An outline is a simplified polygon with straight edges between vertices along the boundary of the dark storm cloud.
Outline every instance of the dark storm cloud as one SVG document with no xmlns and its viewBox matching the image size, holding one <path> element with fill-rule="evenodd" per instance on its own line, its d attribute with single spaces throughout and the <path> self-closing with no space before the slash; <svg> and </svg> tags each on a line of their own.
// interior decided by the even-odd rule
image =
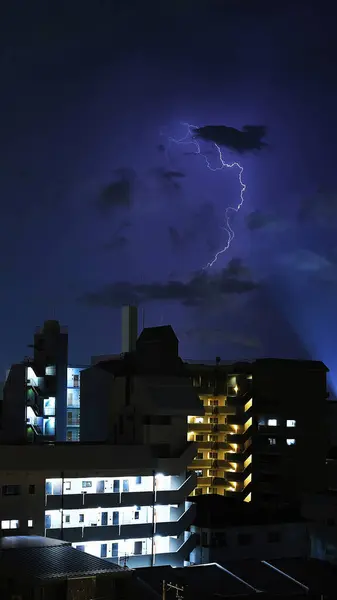
<svg viewBox="0 0 337 600">
<path fill-rule="evenodd" d="M 112 211 L 117 208 L 126 210 L 130 210 L 133 202 L 133 190 L 135 179 L 135 172 L 130 169 L 119 169 L 115 171 L 115 180 L 108 185 L 101 191 L 96 204 L 98 209 L 105 214 Z"/>
<path fill-rule="evenodd" d="M 180 180 L 186 177 L 183 172 L 176 170 L 170 170 L 160 167 L 151 170 L 151 173 L 164 188 L 168 186 L 177 190 L 181 188 Z"/>
<path fill-rule="evenodd" d="M 265 126 L 256 126 L 248 125 L 244 126 L 242 131 L 235 128 L 229 127 L 222 125 L 207 125 L 196 129 L 195 130 L 194 137 L 201 139 L 207 142 L 212 142 L 221 147 L 226 147 L 242 154 L 254 150 L 260 150 L 267 145 L 262 139 L 266 135 L 267 129 Z"/>
<path fill-rule="evenodd" d="M 84 294 L 80 300 L 91 306 L 114 307 L 119 307 L 123 304 L 131 303 L 140 304 L 152 301 L 176 301 L 186 306 L 198 306 L 214 295 L 218 297 L 230 294 L 243 294 L 253 291 L 258 287 L 258 283 L 247 277 L 241 277 L 240 275 L 247 272 L 240 261 L 240 270 L 237 265 L 230 265 L 219 273 L 213 275 L 208 272 L 202 272 L 194 275 L 186 282 L 175 280 L 170 280 L 166 283 L 154 282 L 147 284 L 132 284 L 125 281 L 117 282 L 104 287 L 98 291 Z"/>
<path fill-rule="evenodd" d="M 256 210 L 247 215 L 245 220 L 248 229 L 252 231 L 271 227 L 274 228 L 280 228 L 286 225 L 283 222 L 282 224 L 280 219 L 273 215 L 264 213 L 260 210 Z"/>
</svg>

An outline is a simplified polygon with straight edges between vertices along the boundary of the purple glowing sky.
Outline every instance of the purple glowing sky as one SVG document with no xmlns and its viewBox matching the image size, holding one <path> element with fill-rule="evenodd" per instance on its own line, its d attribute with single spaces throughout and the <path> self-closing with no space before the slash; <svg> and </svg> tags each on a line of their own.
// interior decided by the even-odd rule
<svg viewBox="0 0 337 600">
<path fill-rule="evenodd" d="M 2 22 L 1 166 L 0 187 L 2 201 L 1 232 L 1 368 L 23 357 L 35 326 L 47 318 L 56 318 L 70 327 L 70 360 L 85 364 L 91 354 L 120 351 L 119 304 L 140 290 L 146 325 L 172 323 L 180 339 L 182 356 L 194 358 L 248 358 L 267 354 L 323 358 L 333 369 L 335 333 L 337 196 L 334 175 L 336 152 L 336 84 L 331 75 L 336 65 L 336 47 L 330 15 L 310 2 L 290 2 L 276 8 L 265 2 L 187 2 L 158 3 L 135 3 L 112 14 L 109 3 L 58 4 L 58 13 L 47 14 L 45 1 L 25 15 L 10 7 Z M 224 157 L 229 163 L 238 160 L 244 168 L 245 204 L 232 221 L 236 237 L 229 251 L 201 279 L 198 272 L 227 241 L 222 228 L 225 208 L 238 202 L 240 189 L 235 172 L 208 173 L 202 160 L 179 146 L 171 147 L 169 157 L 160 148 L 169 136 L 183 137 L 182 120 L 200 125 L 223 124 L 241 129 L 246 123 L 268 126 L 267 149 L 240 156 L 225 150 Z M 129 196 L 103 195 L 109 186 L 122 179 L 129 181 Z M 256 283 L 254 290 L 236 294 L 228 285 L 228 277 Z M 170 279 L 182 284 L 184 297 L 178 294 Z M 182 177 L 170 179 L 167 171 L 178 171 Z"/>
</svg>

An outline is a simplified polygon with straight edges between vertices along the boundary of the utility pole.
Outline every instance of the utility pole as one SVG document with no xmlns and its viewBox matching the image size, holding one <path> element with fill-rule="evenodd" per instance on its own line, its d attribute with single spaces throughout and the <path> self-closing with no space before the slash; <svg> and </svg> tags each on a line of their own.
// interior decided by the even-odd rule
<svg viewBox="0 0 337 600">
<path fill-rule="evenodd" d="M 184 586 L 180 587 L 164 580 L 163 579 L 162 592 L 162 600 L 166 600 L 166 592 L 171 590 L 175 590 L 176 592 L 176 600 L 183 600 L 184 598 Z"/>
</svg>

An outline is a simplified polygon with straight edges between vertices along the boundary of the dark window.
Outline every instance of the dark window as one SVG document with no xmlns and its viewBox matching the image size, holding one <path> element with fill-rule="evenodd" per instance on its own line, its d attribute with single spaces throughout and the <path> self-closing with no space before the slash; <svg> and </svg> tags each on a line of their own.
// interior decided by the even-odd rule
<svg viewBox="0 0 337 600">
<path fill-rule="evenodd" d="M 30 495 L 31 494 L 35 494 L 35 484 L 30 484 L 28 490 Z"/>
<path fill-rule="evenodd" d="M 202 495 L 203 491 L 203 489 L 201 488 L 196 488 L 195 491 L 195 495 L 197 496 Z"/>
<path fill-rule="evenodd" d="M 19 485 L 4 485 L 2 488 L 2 493 L 5 497 L 6 496 L 20 495 L 21 491 L 21 486 Z"/>
<path fill-rule="evenodd" d="M 79 514 L 79 522 L 82 523 L 84 522 L 84 514 Z"/>
<path fill-rule="evenodd" d="M 251 544 L 252 540 L 252 536 L 251 534 L 241 533 L 243 534 L 238 534 L 238 541 L 239 545 L 245 546 Z"/>
<path fill-rule="evenodd" d="M 92 482 L 90 481 L 82 481 L 82 488 L 91 488 L 92 486 Z"/>
<path fill-rule="evenodd" d="M 66 523 L 70 523 L 70 515 L 66 515 L 65 517 L 65 521 Z"/>
<path fill-rule="evenodd" d="M 135 520 L 139 520 L 140 513 L 138 512 L 140 511 L 135 511 L 134 518 Z"/>
<path fill-rule="evenodd" d="M 202 477 L 203 475 L 203 471 L 199 469 L 195 471 L 197 477 Z"/>
<path fill-rule="evenodd" d="M 199 459 L 203 459 L 203 453 L 202 452 L 198 452 L 197 455 L 197 457 L 195 458 Z"/>
<path fill-rule="evenodd" d="M 137 476 L 136 479 L 136 484 L 141 484 L 142 482 L 142 478 L 141 476 Z"/>
<path fill-rule="evenodd" d="M 273 543 L 279 543 L 281 539 L 281 536 L 279 531 L 272 531 L 268 533 L 268 542 Z"/>
<path fill-rule="evenodd" d="M 204 437 L 203 435 L 199 434 L 197 434 L 196 437 L 196 441 L 200 441 L 199 442 L 203 441 Z"/>
</svg>

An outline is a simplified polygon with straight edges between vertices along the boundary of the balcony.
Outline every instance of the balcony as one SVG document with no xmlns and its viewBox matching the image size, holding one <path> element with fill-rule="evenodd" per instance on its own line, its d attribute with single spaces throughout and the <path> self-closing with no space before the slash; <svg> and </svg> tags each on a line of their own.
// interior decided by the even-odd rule
<svg viewBox="0 0 337 600">
<path fill-rule="evenodd" d="M 210 415 L 231 415 L 235 414 L 235 409 L 226 405 L 227 406 L 204 406 L 205 414 Z"/>
<path fill-rule="evenodd" d="M 188 425 L 188 429 L 191 433 L 191 431 L 198 433 L 198 432 L 205 433 L 215 433 L 213 432 L 224 433 L 230 431 L 232 429 L 229 425 L 225 424 L 213 423 L 212 424 L 208 423 L 189 423 Z"/>
<path fill-rule="evenodd" d="M 172 545 L 172 551 L 164 553 L 154 553 L 153 562 L 154 566 L 159 566 L 170 565 L 176 567 L 180 567 L 184 565 L 184 561 L 189 559 L 190 553 L 195 549 L 197 538 L 195 533 L 185 532 L 183 540 L 170 539 L 170 545 Z M 152 556 L 149 554 L 143 554 L 139 555 L 131 555 L 126 558 L 126 566 L 131 569 L 150 567 L 152 564 Z M 118 556 L 120 557 L 105 559 L 110 562 L 119 564 L 121 566 L 125 566 L 125 556 Z"/>
<path fill-rule="evenodd" d="M 152 521 L 145 523 L 135 522 L 126 524 L 98 526 L 98 525 L 56 528 L 51 528 L 46 530 L 46 537 L 58 539 L 73 543 L 126 539 L 149 538 L 152 536 L 153 528 L 153 523 Z M 155 534 L 164 537 L 181 535 L 192 523 L 196 514 L 196 504 L 190 503 L 188 509 L 176 520 L 155 523 Z"/>
<path fill-rule="evenodd" d="M 210 441 L 205 441 L 201 442 L 196 442 L 198 446 L 198 449 L 203 450 L 201 449 L 215 450 L 217 449 L 222 450 L 226 450 L 230 449 L 230 444 L 227 442 L 222 441 L 218 442 Z"/>
<path fill-rule="evenodd" d="M 106 493 L 88 494 L 73 494 L 55 495 L 46 495 L 46 510 L 57 510 L 62 508 L 66 510 L 84 508 L 111 508 L 123 506 L 125 507 L 137 505 L 142 506 L 153 506 L 153 491 L 142 491 L 137 492 Z M 156 503 L 165 505 L 172 504 L 179 504 L 185 500 L 192 492 L 196 486 L 196 474 L 192 472 L 179 488 L 175 489 L 159 491 L 156 492 Z"/>
</svg>

